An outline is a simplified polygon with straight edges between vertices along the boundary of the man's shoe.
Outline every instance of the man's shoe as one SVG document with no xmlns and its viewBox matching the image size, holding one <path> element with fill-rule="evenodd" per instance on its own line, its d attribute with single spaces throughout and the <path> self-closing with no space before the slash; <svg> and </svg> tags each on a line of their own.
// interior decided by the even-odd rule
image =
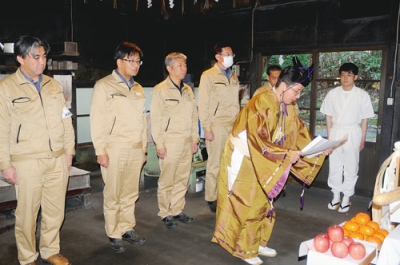
<svg viewBox="0 0 400 265">
<path fill-rule="evenodd" d="M 125 252 L 126 248 L 124 244 L 123 243 L 122 239 L 114 238 L 109 238 L 110 244 L 110 245 L 112 249 L 115 253 L 121 253 Z"/>
<path fill-rule="evenodd" d="M 146 241 L 146 239 L 142 237 L 141 239 L 136 232 L 133 229 L 126 232 L 122 235 L 122 239 L 131 243 L 135 245 L 143 245 Z"/>
<path fill-rule="evenodd" d="M 208 201 L 208 204 L 211 212 L 216 213 L 217 204 L 217 200 L 213 201 Z"/>
<path fill-rule="evenodd" d="M 258 253 L 260 255 L 268 257 L 275 257 L 277 254 L 276 250 L 273 249 L 266 246 L 267 247 L 263 247 L 259 246 Z"/>
<path fill-rule="evenodd" d="M 162 219 L 163 222 L 168 229 L 176 229 L 178 224 L 177 223 L 174 219 L 174 217 L 170 215 Z"/>
<path fill-rule="evenodd" d="M 47 265 L 69 265 L 71 264 L 68 259 L 64 257 L 60 254 L 55 254 L 46 259 L 42 259 L 42 264 Z M 34 262 L 33 264 L 35 264 Z"/>
<path fill-rule="evenodd" d="M 182 222 L 183 223 L 191 223 L 193 221 L 193 217 L 189 216 L 188 216 L 183 212 L 180 213 L 180 214 L 173 217 L 176 220 L 178 220 Z"/>
</svg>

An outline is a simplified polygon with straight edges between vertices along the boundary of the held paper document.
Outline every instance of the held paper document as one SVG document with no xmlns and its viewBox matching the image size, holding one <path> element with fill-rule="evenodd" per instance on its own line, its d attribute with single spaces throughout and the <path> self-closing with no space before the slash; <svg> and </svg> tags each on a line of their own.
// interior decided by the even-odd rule
<svg viewBox="0 0 400 265">
<path fill-rule="evenodd" d="M 326 139 L 319 135 L 311 142 L 305 147 L 301 150 L 307 158 L 310 158 L 320 154 L 324 151 L 331 148 L 336 147 L 343 143 L 347 140 L 347 136 L 342 139 L 343 140 L 337 140 L 335 141 Z"/>
</svg>

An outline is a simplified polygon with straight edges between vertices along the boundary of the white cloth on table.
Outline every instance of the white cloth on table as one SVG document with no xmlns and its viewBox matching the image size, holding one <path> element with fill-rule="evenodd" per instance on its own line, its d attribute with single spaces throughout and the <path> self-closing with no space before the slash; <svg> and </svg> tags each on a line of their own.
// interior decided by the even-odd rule
<svg viewBox="0 0 400 265">
<path fill-rule="evenodd" d="M 400 225 L 397 225 L 397 227 L 391 231 L 385 239 L 381 247 L 379 254 L 378 261 L 376 265 L 400 265 Z"/>
</svg>

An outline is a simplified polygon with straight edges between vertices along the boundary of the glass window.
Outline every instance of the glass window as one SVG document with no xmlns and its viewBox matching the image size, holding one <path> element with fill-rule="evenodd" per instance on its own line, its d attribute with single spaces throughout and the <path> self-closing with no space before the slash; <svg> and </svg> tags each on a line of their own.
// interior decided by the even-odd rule
<svg viewBox="0 0 400 265">
<path fill-rule="evenodd" d="M 368 121 L 367 142 L 376 142 L 378 127 L 379 98 L 381 79 L 382 57 L 382 50 L 363 50 L 361 51 L 318 52 L 305 54 L 288 54 L 264 56 L 263 59 L 262 84 L 267 83 L 266 74 L 267 67 L 273 64 L 278 64 L 283 68 L 293 65 L 292 60 L 293 56 L 297 56 L 304 66 L 308 66 L 312 64 L 312 58 L 318 58 L 318 62 L 313 64 L 319 66 L 314 71 L 314 82 L 309 84 L 304 90 L 304 92 L 297 102 L 299 109 L 299 114 L 314 135 L 327 136 L 325 116 L 319 111 L 324 98 L 331 89 L 341 85 L 338 71 L 340 66 L 346 62 L 352 62 L 359 67 L 358 79 L 355 81 L 355 85 L 363 89 L 369 93 L 376 116 Z"/>
</svg>

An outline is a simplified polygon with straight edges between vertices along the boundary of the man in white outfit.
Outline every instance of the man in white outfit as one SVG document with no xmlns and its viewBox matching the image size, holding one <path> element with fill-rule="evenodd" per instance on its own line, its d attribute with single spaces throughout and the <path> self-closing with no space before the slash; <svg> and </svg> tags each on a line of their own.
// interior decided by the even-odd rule
<svg viewBox="0 0 400 265">
<path fill-rule="evenodd" d="M 374 117 L 374 112 L 369 94 L 362 89 L 355 86 L 354 82 L 358 77 L 358 67 L 352 63 L 344 63 L 339 70 L 341 85 L 329 91 L 322 104 L 320 111 L 326 115 L 326 122 L 328 135 L 328 139 L 333 140 L 340 140 L 347 136 L 347 141 L 342 145 L 334 150 L 329 157 L 329 170 L 328 185 L 331 189 L 333 193 L 333 199 L 329 202 L 328 207 L 331 210 L 337 210 L 342 213 L 348 212 L 351 205 L 350 198 L 354 193 L 356 183 L 358 178 L 359 160 L 359 153 L 364 148 L 366 137 L 368 122 L 368 118 Z M 344 193 L 341 201 L 340 197 L 340 193 Z"/>
</svg>

